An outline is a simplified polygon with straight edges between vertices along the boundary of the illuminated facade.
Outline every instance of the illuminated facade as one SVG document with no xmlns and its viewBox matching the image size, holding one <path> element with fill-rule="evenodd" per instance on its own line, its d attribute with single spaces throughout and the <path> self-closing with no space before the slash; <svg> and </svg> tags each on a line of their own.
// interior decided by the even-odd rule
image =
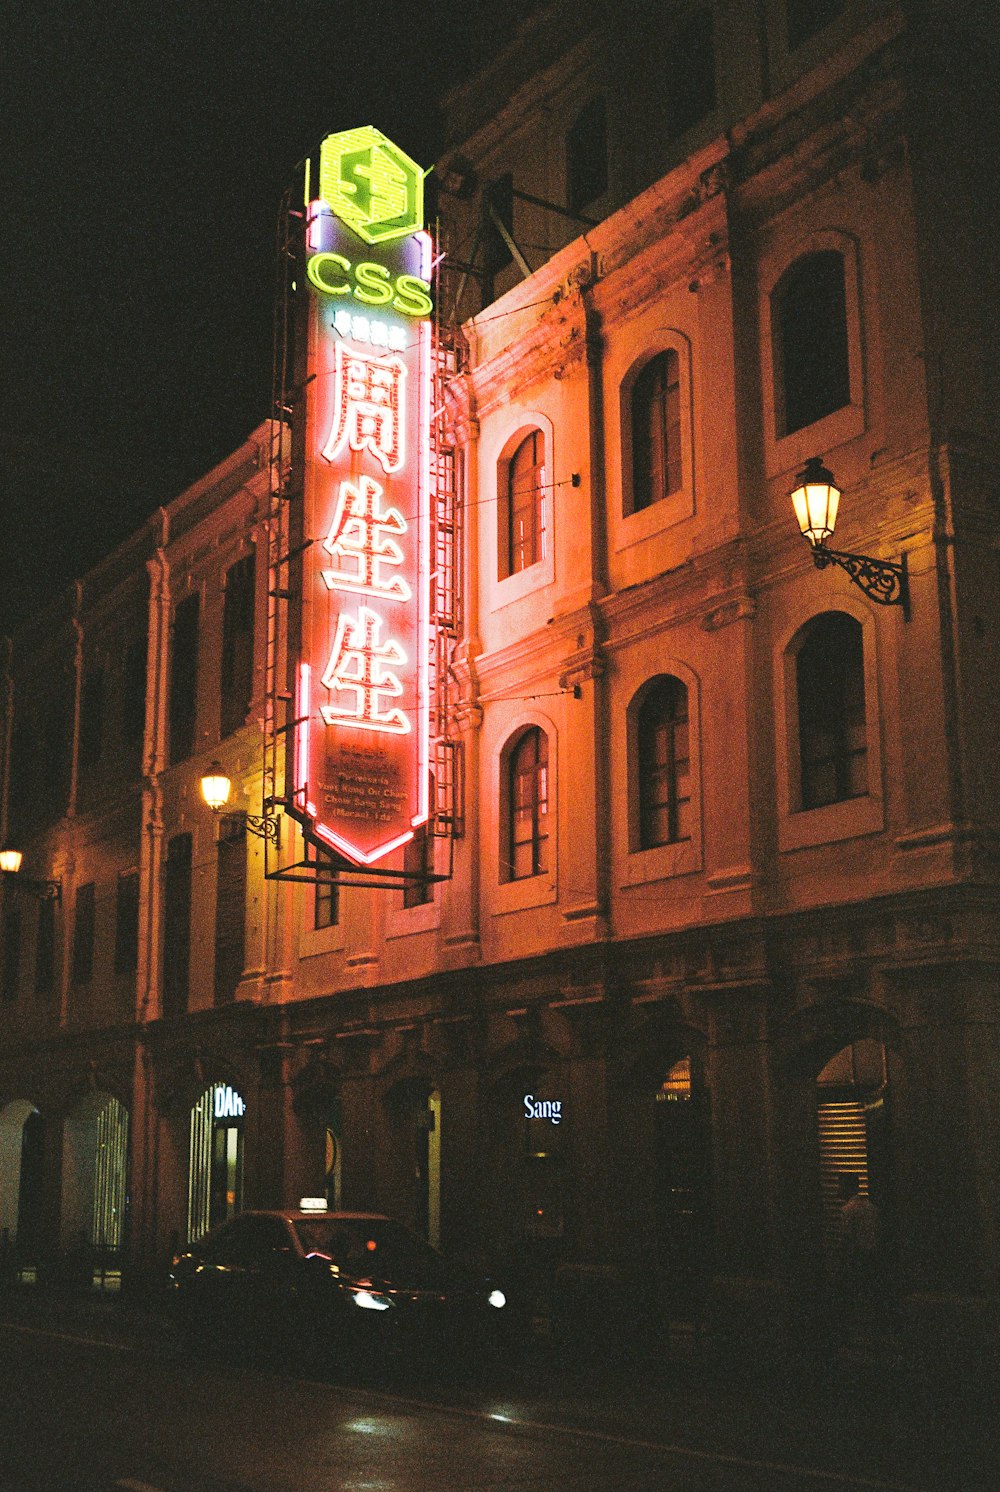
<svg viewBox="0 0 1000 1492">
<path fill-rule="evenodd" d="M 208 813 L 196 784 L 216 760 L 237 785 L 232 809 L 258 814 L 268 796 L 259 722 L 268 712 L 272 431 L 267 426 L 20 637 L 12 654 L 6 839 L 25 850 L 25 873 L 62 880 L 60 904 L 5 893 L 0 1118 L 0 1206 L 27 1268 L 80 1225 L 96 1244 L 118 1171 L 90 1163 L 73 1191 L 69 1156 L 97 1156 L 98 1129 L 127 1137 L 132 1202 L 122 1246 L 137 1273 L 230 1210 L 313 1197 L 395 1213 L 449 1247 L 500 1253 L 559 1328 L 627 1332 L 661 1355 L 692 1326 L 723 1351 L 769 1354 L 807 1332 L 837 1266 L 839 1175 L 857 1174 L 883 1215 L 895 1351 L 979 1350 L 991 1340 L 997 1296 L 998 1094 L 995 705 L 981 686 L 995 665 L 996 516 L 989 497 L 993 432 L 981 328 L 996 307 L 987 212 L 976 192 L 977 77 L 963 61 L 960 90 L 942 65 L 957 34 L 893 7 L 767 2 L 764 31 L 739 6 L 666 6 L 655 32 L 624 4 L 613 49 L 583 6 L 538 8 L 447 105 L 452 139 L 438 169 L 448 246 L 467 266 L 442 281 L 443 324 L 456 320 L 442 405 L 462 517 L 459 575 L 436 563 L 428 477 L 429 272 L 408 163 L 363 130 L 320 162 L 320 193 L 344 191 L 359 213 L 349 240 L 324 212 L 310 218 L 311 353 L 320 372 L 290 474 L 302 473 L 303 610 L 286 637 L 293 730 L 277 859 L 302 859 L 301 829 L 352 863 L 411 873 L 395 887 L 264 879 L 265 848 L 237 812 Z M 813 562 L 788 501 L 797 471 L 818 454 L 843 488 L 836 542 L 852 551 L 908 560 L 910 620 Z M 448 729 L 461 744 L 451 792 L 454 843 L 433 833 L 437 734 L 419 673 L 445 599 L 450 610 Z M 124 709 L 142 678 L 140 735 L 126 736 Z M 963 223 L 963 273 L 953 274 L 955 224 Z M 642 1321 L 625 1308 L 641 1280 Z"/>
</svg>

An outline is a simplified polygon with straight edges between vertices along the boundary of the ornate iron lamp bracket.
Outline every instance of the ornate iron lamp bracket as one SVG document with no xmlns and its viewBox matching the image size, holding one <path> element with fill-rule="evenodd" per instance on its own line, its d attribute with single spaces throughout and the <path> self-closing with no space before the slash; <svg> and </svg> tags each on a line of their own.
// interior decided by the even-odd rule
<svg viewBox="0 0 1000 1492">
<path fill-rule="evenodd" d="M 821 543 L 813 546 L 813 559 L 817 568 L 822 569 L 831 564 L 839 566 L 875 602 L 882 605 L 901 605 L 905 621 L 910 620 L 910 612 L 907 561 L 905 552 L 899 564 L 858 554 L 833 550 Z"/>
</svg>

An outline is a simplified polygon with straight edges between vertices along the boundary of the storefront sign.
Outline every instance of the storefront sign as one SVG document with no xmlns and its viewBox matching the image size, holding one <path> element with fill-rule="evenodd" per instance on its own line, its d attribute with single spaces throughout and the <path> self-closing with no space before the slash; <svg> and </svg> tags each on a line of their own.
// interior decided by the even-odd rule
<svg viewBox="0 0 1000 1492">
<path fill-rule="evenodd" d="M 242 1117 L 245 1112 L 245 1103 L 241 1096 L 229 1085 L 218 1085 L 214 1090 L 214 1101 L 213 1110 L 215 1119 L 234 1118 Z"/>
<path fill-rule="evenodd" d="M 553 1124 L 557 1125 L 561 1122 L 562 1114 L 562 1100 L 544 1100 L 536 1099 L 533 1095 L 529 1094 L 524 1096 L 524 1117 L 528 1119 L 547 1119 Z"/>
<path fill-rule="evenodd" d="M 305 295 L 309 301 L 302 546 L 302 603 L 299 632 L 292 808 L 310 835 L 356 864 L 371 864 L 405 843 L 428 817 L 430 591 L 429 466 L 431 343 L 431 240 L 422 229 L 423 171 L 378 131 L 367 127 L 327 137 L 321 149 L 318 197 L 308 205 Z"/>
</svg>

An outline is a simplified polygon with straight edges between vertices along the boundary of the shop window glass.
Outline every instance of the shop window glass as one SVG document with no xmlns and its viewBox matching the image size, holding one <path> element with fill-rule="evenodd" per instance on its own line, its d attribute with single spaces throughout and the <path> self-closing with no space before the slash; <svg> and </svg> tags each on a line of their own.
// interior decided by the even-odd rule
<svg viewBox="0 0 1000 1492">
<path fill-rule="evenodd" d="M 796 672 L 801 780 L 801 808 L 810 809 L 865 795 L 868 791 L 867 772 L 867 742 L 862 627 L 855 619 L 842 613 L 827 613 L 811 622 L 796 657 Z"/>
<path fill-rule="evenodd" d="M 800 257 L 785 271 L 772 294 L 772 325 L 774 329 L 777 431 L 778 436 L 788 435 L 827 416 L 850 402 L 850 373 L 843 256 L 837 250 L 823 250 Z"/>
<path fill-rule="evenodd" d="M 691 811 L 690 737 L 687 687 L 679 680 L 669 676 L 651 686 L 642 700 L 637 717 L 639 846 L 645 849 L 689 839 L 691 834 Z"/>
<path fill-rule="evenodd" d="M 656 355 L 644 366 L 634 385 L 631 398 L 633 468 L 632 473 L 632 511 L 639 511 L 679 490 L 682 485 L 680 414 L 679 361 L 676 351 L 669 349 Z"/>
</svg>

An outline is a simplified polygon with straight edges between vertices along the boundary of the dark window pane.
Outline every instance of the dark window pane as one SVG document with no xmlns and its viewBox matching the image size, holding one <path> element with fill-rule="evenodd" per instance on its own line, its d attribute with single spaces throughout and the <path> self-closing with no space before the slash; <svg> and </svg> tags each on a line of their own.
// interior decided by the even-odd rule
<svg viewBox="0 0 1000 1492">
<path fill-rule="evenodd" d="M 78 887 L 76 895 L 72 959 L 72 979 L 74 984 L 85 984 L 90 982 L 93 972 L 94 939 L 95 935 L 95 887 L 93 882 Z"/>
<path fill-rule="evenodd" d="M 188 1001 L 190 950 L 192 840 L 190 833 L 173 836 L 168 845 L 165 873 L 162 999 L 164 1017 L 185 1013 Z"/>
<path fill-rule="evenodd" d="M 579 212 L 605 192 L 608 182 L 607 137 L 605 100 L 598 97 L 586 105 L 577 117 L 567 135 L 567 205 L 571 211 Z"/>
<path fill-rule="evenodd" d="M 534 430 L 519 444 L 507 466 L 504 499 L 500 504 L 500 534 L 501 578 L 523 571 L 543 558 L 545 550 L 544 503 L 544 440 L 540 431 Z"/>
<path fill-rule="evenodd" d="M 850 403 L 850 380 L 843 256 L 835 250 L 829 250 L 806 255 L 794 263 L 781 278 L 774 292 L 777 362 L 776 374 L 779 385 L 777 434 L 782 435 L 801 429 Z"/>
<path fill-rule="evenodd" d="M 814 620 L 796 658 L 801 779 L 801 807 L 806 810 L 868 793 L 862 626 L 846 614 L 830 613 Z"/>
<path fill-rule="evenodd" d="M 786 0 L 786 11 L 788 46 L 793 50 L 833 21 L 843 12 L 845 0 Z"/>
<path fill-rule="evenodd" d="M 100 759 L 103 737 L 105 682 L 104 669 L 98 667 L 88 670 L 84 677 L 81 692 L 80 717 L 80 759 L 83 766 L 92 766 Z"/>
<path fill-rule="evenodd" d="M 537 727 L 525 732 L 510 754 L 508 766 L 508 789 L 509 795 L 508 878 L 514 881 L 543 873 L 547 868 L 547 846 L 548 832 L 547 735 Z"/>
<path fill-rule="evenodd" d="M 21 934 L 20 912 L 18 908 L 8 905 L 4 910 L 3 927 L 3 948 L 2 979 L 0 979 L 0 999 L 6 1003 L 13 1003 L 17 999 L 20 968 Z"/>
<path fill-rule="evenodd" d="M 245 723 L 250 707 L 253 680 L 255 553 L 251 552 L 227 570 L 224 606 L 221 682 L 221 735 L 229 735 Z"/>
<path fill-rule="evenodd" d="M 680 680 L 669 678 L 658 682 L 649 689 L 640 707 L 637 720 L 639 845 L 645 849 L 690 838 L 691 828 L 689 738 L 687 689 Z"/>
<path fill-rule="evenodd" d="M 115 938 L 115 974 L 133 973 L 138 967 L 139 875 L 134 871 L 118 875 L 117 887 Z"/>
<path fill-rule="evenodd" d="M 404 847 L 404 870 L 407 875 L 418 878 L 405 882 L 403 892 L 403 906 L 408 908 L 430 903 L 433 899 L 433 884 L 428 878 L 434 867 L 433 847 L 434 837 L 429 823 L 421 826 L 415 831 L 413 839 Z M 429 785 L 429 801 L 433 815 L 435 799 L 435 780 L 431 773 Z"/>
<path fill-rule="evenodd" d="M 673 349 L 655 355 L 642 370 L 634 385 L 631 398 L 633 472 L 632 511 L 640 511 L 681 488 L 682 482 L 680 425 L 679 358 Z"/>
<path fill-rule="evenodd" d="M 175 763 L 189 757 L 193 748 L 196 710 L 198 634 L 199 630 L 199 596 L 193 593 L 178 604 L 175 611 L 172 639 L 170 697 L 169 701 L 170 763 Z"/>
<path fill-rule="evenodd" d="M 53 899 L 47 899 L 39 904 L 36 944 L 35 973 L 35 993 L 49 993 L 53 990 L 55 974 L 55 914 L 56 904 Z"/>
<path fill-rule="evenodd" d="M 147 639 L 144 632 L 141 637 L 132 639 L 127 648 L 123 669 L 122 730 L 123 737 L 130 742 L 141 741 L 144 732 L 147 655 Z"/>
<path fill-rule="evenodd" d="M 221 821 L 217 855 L 217 898 L 216 905 L 214 994 L 217 1005 L 233 1001 L 244 968 L 247 870 L 247 841 L 245 823 L 241 816 L 227 815 Z"/>
<path fill-rule="evenodd" d="M 314 929 L 319 930 L 337 925 L 339 918 L 339 887 L 336 877 L 334 858 L 322 849 L 316 849 L 316 860 L 318 865 L 327 867 L 323 873 L 326 878 L 317 880 L 315 889 L 314 912 Z"/>
<path fill-rule="evenodd" d="M 672 33 L 665 62 L 664 89 L 669 127 L 672 135 L 679 135 L 707 116 L 716 105 L 713 18 L 711 10 L 699 8 L 683 19 Z"/>
</svg>

